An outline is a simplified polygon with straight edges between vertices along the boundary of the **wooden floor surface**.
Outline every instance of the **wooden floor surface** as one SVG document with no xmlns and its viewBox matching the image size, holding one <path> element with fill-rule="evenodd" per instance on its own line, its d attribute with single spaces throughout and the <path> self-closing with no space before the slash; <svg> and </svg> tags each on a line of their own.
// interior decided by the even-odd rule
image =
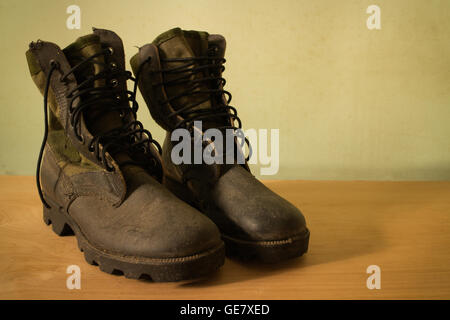
<svg viewBox="0 0 450 320">
<path fill-rule="evenodd" d="M 265 182 L 269 187 L 299 207 L 306 217 L 311 233 L 309 252 L 301 258 L 271 266 L 242 263 L 227 259 L 225 264 L 219 271 L 207 278 L 191 282 L 169 283 L 154 283 L 141 280 L 132 280 L 104 273 L 96 267 L 87 264 L 78 249 L 74 237 L 58 237 L 42 220 L 42 207 L 37 195 L 33 177 L 0 176 L 0 299 L 290 299 L 450 299 L 450 182 L 345 182 L 323 181 L 277 181 Z M 70 265 L 78 265 L 81 269 L 81 290 L 70 290 L 66 288 L 66 268 Z M 365 286 L 368 275 L 365 271 L 369 265 L 378 265 L 381 269 L 381 289 L 370 290 Z"/>
</svg>

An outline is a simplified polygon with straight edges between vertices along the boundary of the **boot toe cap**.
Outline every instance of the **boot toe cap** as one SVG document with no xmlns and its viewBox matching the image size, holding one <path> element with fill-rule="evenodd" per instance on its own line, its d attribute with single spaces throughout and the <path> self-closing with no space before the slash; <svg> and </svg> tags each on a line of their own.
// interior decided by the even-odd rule
<svg viewBox="0 0 450 320">
<path fill-rule="evenodd" d="M 247 171 L 241 167 L 235 167 L 227 172 L 219 181 L 213 192 L 214 199 L 220 212 L 212 219 L 218 222 L 219 227 L 224 234 L 237 237 L 243 240 L 253 240 L 257 241 L 272 240 L 280 240 L 306 233 L 307 231 L 305 219 L 301 211 L 289 202 L 266 187 L 256 179 Z"/>
<path fill-rule="evenodd" d="M 215 224 L 200 212 L 181 201 L 160 185 L 145 184 L 133 191 L 120 207 L 114 209 L 108 202 L 91 197 L 83 197 L 75 200 L 70 209 L 70 214 L 79 226 L 83 234 L 90 243 L 99 249 L 122 255 L 139 257 L 156 258 L 177 258 L 195 255 L 220 246 L 222 242 L 219 231 Z"/>
</svg>

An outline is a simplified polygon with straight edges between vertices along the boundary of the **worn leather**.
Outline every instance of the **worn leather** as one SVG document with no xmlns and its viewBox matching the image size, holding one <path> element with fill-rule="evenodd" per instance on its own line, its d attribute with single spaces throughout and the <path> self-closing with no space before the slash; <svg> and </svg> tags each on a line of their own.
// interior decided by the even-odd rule
<svg viewBox="0 0 450 320">
<path fill-rule="evenodd" d="M 140 69 L 142 62 L 151 59 L 151 65 L 142 64 L 139 87 L 152 116 L 167 132 L 166 138 L 164 142 L 162 158 L 165 177 L 164 181 L 168 188 L 184 200 L 198 208 L 216 223 L 223 235 L 239 240 L 254 241 L 283 240 L 296 235 L 307 233 L 305 219 L 299 209 L 266 187 L 251 174 L 247 163 L 243 164 L 187 164 L 175 165 L 171 159 L 171 151 L 174 145 L 170 139 L 174 122 L 166 117 L 177 108 L 169 103 L 165 104 L 157 103 L 163 98 L 170 97 L 169 92 L 162 86 L 157 86 L 153 84 L 161 82 L 161 74 L 157 72 L 162 66 L 161 55 L 173 57 L 190 57 L 196 51 L 192 47 L 196 37 L 191 36 L 194 31 L 182 31 L 178 29 L 173 29 L 158 37 L 154 43 L 143 46 L 132 60 L 132 66 L 135 73 Z M 224 37 L 219 35 L 208 35 L 208 46 L 215 46 L 217 57 L 224 57 L 226 42 Z M 178 39 L 175 37 L 183 37 L 189 35 L 189 39 Z M 215 106 L 212 100 L 210 106 Z M 195 48 L 202 48 L 201 44 Z M 179 92 L 182 88 L 176 88 Z M 202 39 L 202 35 L 197 38 Z"/>
<path fill-rule="evenodd" d="M 305 234 L 306 230 L 306 222 L 300 211 L 292 204 L 268 188 L 254 177 L 252 174 L 240 166 L 232 166 L 218 181 L 212 190 L 211 195 L 213 202 L 218 210 L 210 212 L 210 216 L 218 225 L 221 230 L 226 230 L 226 234 L 235 238 L 246 240 L 255 240 L 259 241 L 270 240 L 280 240 L 301 234 Z"/>
<path fill-rule="evenodd" d="M 86 158 L 95 164 L 99 164 L 99 161 L 92 152 L 88 151 L 88 146 L 94 138 L 87 128 L 83 115 L 81 116 L 80 125 L 80 131 L 85 140 L 79 141 L 76 136 L 74 127 L 70 123 L 69 98 L 66 97 L 67 93 L 77 86 L 77 81 L 71 73 L 65 82 L 60 81 L 62 75 L 70 70 L 70 65 L 61 49 L 55 44 L 50 42 L 40 41 L 29 46 L 30 50 L 39 64 L 42 71 L 46 78 L 50 70 L 50 65 L 53 60 L 59 65 L 59 69 L 52 73 L 50 85 L 52 93 L 56 100 L 57 106 L 54 110 L 58 110 L 58 114 L 55 115 L 70 140 L 73 147 Z M 110 164 L 116 169 L 110 173 L 110 178 L 114 186 L 110 195 L 115 199 L 114 203 L 118 204 L 123 201 L 126 193 L 126 186 L 124 178 L 116 161 L 107 152 L 106 157 Z M 78 97 L 73 104 L 76 105 L 79 103 Z M 103 148 L 100 144 L 100 151 Z"/>
<path fill-rule="evenodd" d="M 69 177 L 64 172 L 64 168 L 59 167 L 50 148 L 45 153 L 42 168 L 42 183 L 46 199 L 53 205 L 61 205 L 75 221 L 91 244 L 108 252 L 129 256 L 157 258 L 184 257 L 196 254 L 218 246 L 221 242 L 219 231 L 214 223 L 196 210 L 177 198 L 157 181 L 141 168 L 133 166 L 126 166 L 123 170 L 127 179 L 126 183 L 128 187 L 125 201 L 119 207 L 115 207 L 106 199 L 102 198 L 102 191 L 98 189 L 98 182 L 107 179 L 102 171 L 90 171 Z"/>
<path fill-rule="evenodd" d="M 127 256 L 158 258 L 170 258 L 191 256 L 218 246 L 222 243 L 219 231 L 214 223 L 195 209 L 179 199 L 166 189 L 157 178 L 142 168 L 135 165 L 119 165 L 120 161 L 109 156 L 115 168 L 114 172 L 107 171 L 88 149 L 89 140 L 92 136 L 86 126 L 81 127 L 86 139 L 82 144 L 74 135 L 74 130 L 68 121 L 69 113 L 65 96 L 66 92 L 77 85 L 77 80 L 71 76 L 67 84 L 60 81 L 61 72 L 55 70 L 51 79 L 51 90 L 57 105 L 50 110 L 60 110 L 55 116 L 62 126 L 63 132 L 51 131 L 47 140 L 40 170 L 42 189 L 46 200 L 51 206 L 68 213 L 90 244 L 106 252 Z M 70 67 L 64 54 L 57 45 L 47 42 L 41 42 L 30 49 L 46 77 L 51 60 L 57 61 L 62 71 L 66 72 Z M 94 32 L 100 35 L 104 45 L 113 47 L 121 68 L 124 66 L 122 42 L 113 32 L 96 29 Z M 74 150 L 71 154 L 80 153 L 80 157 L 69 158 L 62 148 Z M 64 144 L 55 143 L 66 137 L 70 137 Z M 156 154 L 155 161 L 160 162 L 160 157 L 157 151 L 153 150 Z"/>
</svg>

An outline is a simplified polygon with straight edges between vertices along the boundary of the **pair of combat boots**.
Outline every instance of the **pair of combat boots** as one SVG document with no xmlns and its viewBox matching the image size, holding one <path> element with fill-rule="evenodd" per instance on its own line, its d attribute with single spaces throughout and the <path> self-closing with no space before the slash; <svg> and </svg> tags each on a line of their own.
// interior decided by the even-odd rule
<svg viewBox="0 0 450 320">
<path fill-rule="evenodd" d="M 214 271 L 224 263 L 225 252 L 230 256 L 253 261 L 275 262 L 301 255 L 307 251 L 309 236 L 304 217 L 297 208 L 267 188 L 251 174 L 247 163 L 174 164 L 171 155 L 174 144 L 170 133 L 179 128 L 194 131 L 194 121 L 202 121 L 203 128 L 240 129 L 240 121 L 234 108 L 228 104 L 230 95 L 223 87 L 225 81 L 222 77 L 226 41 L 222 36 L 176 28 L 166 32 L 141 48 L 130 61 L 134 74 L 126 70 L 122 40 L 112 31 L 94 28 L 92 34 L 81 37 L 64 49 L 52 43 L 39 40 L 31 43 L 26 55 L 31 76 L 44 97 L 45 133 L 38 161 L 36 176 L 38 190 L 44 207 L 44 220 L 59 235 L 75 235 L 88 263 L 99 266 L 102 271 L 124 275 L 129 278 L 150 278 L 155 281 L 173 281 L 199 277 Z M 138 86 L 155 121 L 168 132 L 162 148 L 136 118 L 138 107 L 136 96 Z M 127 90 L 127 80 L 134 80 L 134 91 Z"/>
</svg>

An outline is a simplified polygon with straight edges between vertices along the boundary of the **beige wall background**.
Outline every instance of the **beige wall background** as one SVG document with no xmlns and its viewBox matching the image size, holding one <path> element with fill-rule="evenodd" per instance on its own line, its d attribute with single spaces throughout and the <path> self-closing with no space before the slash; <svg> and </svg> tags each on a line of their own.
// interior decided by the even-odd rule
<svg viewBox="0 0 450 320">
<path fill-rule="evenodd" d="M 91 32 L 92 26 L 114 30 L 122 37 L 128 59 L 136 52 L 135 46 L 150 42 L 159 34 L 175 26 L 185 29 L 203 30 L 224 35 L 228 42 L 226 70 L 227 88 L 233 95 L 232 105 L 237 107 L 245 128 L 280 128 L 280 169 L 277 175 L 262 178 L 289 179 L 444 180 L 450 179 L 450 1 L 412 0 L 319 0 L 315 1 L 285 0 L 207 0 L 157 0 L 36 1 L 0 0 L 1 51 L 0 140 L 0 174 L 33 174 L 43 132 L 43 99 L 30 78 L 24 54 L 30 41 L 40 39 L 54 42 L 63 47 L 74 41 L 77 37 Z M 81 7 L 81 30 L 66 29 L 66 7 L 74 3 Z M 164 134 L 151 119 L 141 96 L 138 117 L 161 142 Z M 366 9 L 371 3 L 381 7 L 381 30 L 368 30 Z M 258 165 L 252 169 L 258 175 Z"/>
</svg>

